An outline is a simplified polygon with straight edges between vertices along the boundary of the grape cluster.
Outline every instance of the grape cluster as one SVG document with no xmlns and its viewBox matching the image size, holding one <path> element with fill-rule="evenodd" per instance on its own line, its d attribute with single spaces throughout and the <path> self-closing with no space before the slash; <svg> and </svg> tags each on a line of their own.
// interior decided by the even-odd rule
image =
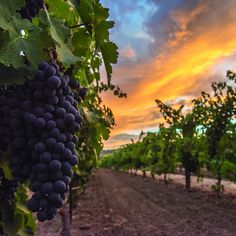
<svg viewBox="0 0 236 236">
<path fill-rule="evenodd" d="M 4 172 L 2 168 L 0 168 L 0 200 L 1 204 L 7 204 L 7 205 L 11 204 L 12 200 L 14 199 L 16 190 L 18 185 L 16 180 L 8 180 L 5 176 Z"/>
<path fill-rule="evenodd" d="M 30 188 L 34 193 L 27 203 L 27 207 L 33 212 L 37 212 L 37 217 L 39 221 L 52 220 L 56 212 L 57 208 L 61 208 L 73 174 L 72 167 L 77 164 L 78 160 L 75 144 L 78 140 L 76 133 L 80 128 L 82 121 L 82 117 L 77 108 L 79 102 L 83 99 L 87 92 L 87 88 L 80 88 L 79 82 L 61 74 L 57 64 L 53 63 L 42 62 L 39 66 L 37 71 L 32 79 L 20 86 L 10 87 L 6 90 L 2 89 L 0 92 L 0 142 L 2 151 L 7 150 L 11 155 L 11 166 L 13 175 L 17 181 L 22 182 L 29 178 L 30 182 Z"/>
<path fill-rule="evenodd" d="M 43 8 L 44 3 L 43 0 L 26 0 L 26 5 L 24 7 L 23 6 L 19 12 L 21 15 L 23 19 L 27 19 L 31 21 L 33 17 L 34 17 L 38 14 L 39 10 Z"/>
</svg>

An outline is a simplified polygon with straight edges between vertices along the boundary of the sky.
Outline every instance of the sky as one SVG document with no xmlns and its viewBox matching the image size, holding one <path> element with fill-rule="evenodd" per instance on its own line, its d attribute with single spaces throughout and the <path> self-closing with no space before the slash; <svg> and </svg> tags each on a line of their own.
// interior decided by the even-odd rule
<svg viewBox="0 0 236 236">
<path fill-rule="evenodd" d="M 210 91 L 211 82 L 215 81 L 224 80 L 227 70 L 236 71 L 236 0 L 119 0 L 115 1 L 101 0 L 102 4 L 110 9 L 110 19 L 115 21 L 115 27 L 110 32 L 111 39 L 119 46 L 119 59 L 118 64 L 114 66 L 112 81 L 123 89 L 128 95 L 127 99 L 121 99 L 114 96 L 110 93 L 103 94 L 104 104 L 113 110 L 116 122 L 116 126 L 112 131 L 110 139 L 104 143 L 104 149 L 112 149 L 124 144 L 131 142 L 131 138 L 136 139 L 141 130 L 148 131 L 157 131 L 161 117 L 156 106 L 155 99 L 159 99 L 172 106 L 183 104 L 189 109 L 188 105 L 193 98 L 199 95 L 201 91 Z"/>
</svg>

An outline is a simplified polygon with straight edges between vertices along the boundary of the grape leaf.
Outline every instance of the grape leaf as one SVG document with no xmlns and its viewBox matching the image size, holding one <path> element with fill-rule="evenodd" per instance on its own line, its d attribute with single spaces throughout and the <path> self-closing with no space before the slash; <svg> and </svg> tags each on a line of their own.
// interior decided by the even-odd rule
<svg viewBox="0 0 236 236">
<path fill-rule="evenodd" d="M 104 21 L 99 24 L 100 25 L 95 26 L 95 31 L 96 43 L 98 49 L 102 43 L 103 44 L 105 42 L 109 41 L 109 29 L 113 27 L 114 26 L 114 22 L 112 21 Z"/>
<path fill-rule="evenodd" d="M 92 23 L 94 20 L 94 10 L 93 5 L 95 4 L 94 0 L 80 0 L 79 2 L 75 0 L 72 0 L 72 3 L 74 3 L 83 22 L 84 23 Z"/>
<path fill-rule="evenodd" d="M 56 45 L 56 50 L 58 54 L 58 57 L 63 64 L 68 66 L 72 64 L 77 64 L 75 63 L 81 60 L 81 58 L 74 55 L 69 49 L 69 48 L 64 45 L 58 46 L 60 45 Z"/>
<path fill-rule="evenodd" d="M 34 67 L 37 67 L 38 63 L 43 60 L 47 58 L 47 54 L 43 51 L 45 47 L 50 47 L 51 43 L 50 37 L 48 35 L 42 28 L 33 26 L 30 22 L 25 20 L 20 22 L 18 17 L 12 17 L 12 27 L 7 31 L 0 31 L 0 38 L 3 39 L 3 44 L 0 45 L 0 63 L 9 65 L 13 65 L 16 69 L 17 68 L 24 66 L 24 59 L 22 53 L 26 55 L 28 60 L 32 63 Z"/>
<path fill-rule="evenodd" d="M 89 34 L 85 28 L 79 28 L 73 35 L 72 42 L 74 49 L 75 54 L 85 57 L 87 52 L 89 49 L 91 41 L 91 38 Z"/>
<path fill-rule="evenodd" d="M 1 0 L 0 3 L 0 13 L 1 11 L 0 18 L 0 28 L 7 30 L 12 27 L 11 17 L 15 14 L 16 14 L 16 11 L 21 9 L 22 6 L 24 6 L 25 2 L 24 0 Z"/>
<path fill-rule="evenodd" d="M 81 61 L 80 57 L 74 55 L 71 49 L 70 41 L 71 39 L 71 32 L 61 21 L 53 19 L 52 20 L 47 12 L 46 11 L 47 22 L 45 19 L 45 15 L 42 14 L 40 17 L 42 22 L 45 24 L 47 23 L 47 25 L 49 28 L 50 34 L 52 38 L 55 42 L 56 44 L 56 48 L 58 55 L 58 57 L 63 64 L 68 65 L 75 64 L 79 61 Z"/>
<path fill-rule="evenodd" d="M 73 7 L 67 2 L 63 0 L 45 0 L 45 3 L 48 7 L 48 12 L 54 16 L 58 19 L 65 20 L 67 23 L 72 24 L 76 24 L 78 21 L 78 14 L 75 9 L 74 7 Z"/>
<path fill-rule="evenodd" d="M 102 55 L 106 70 L 107 74 L 108 82 L 108 84 L 110 84 L 112 71 L 112 65 L 110 64 L 114 64 L 117 63 L 118 55 L 119 54 L 117 50 L 118 48 L 115 43 L 111 42 L 106 42 L 101 45 L 101 49 Z"/>
</svg>

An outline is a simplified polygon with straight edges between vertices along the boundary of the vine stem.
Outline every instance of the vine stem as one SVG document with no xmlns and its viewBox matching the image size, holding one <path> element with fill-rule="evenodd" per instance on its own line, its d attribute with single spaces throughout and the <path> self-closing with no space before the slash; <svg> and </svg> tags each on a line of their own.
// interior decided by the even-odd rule
<svg viewBox="0 0 236 236">
<path fill-rule="evenodd" d="M 67 218 L 67 216 L 65 210 L 61 209 L 59 211 L 60 216 L 61 214 L 62 225 L 62 229 L 60 235 L 61 236 L 72 236 L 70 230 L 69 224 Z"/>
</svg>

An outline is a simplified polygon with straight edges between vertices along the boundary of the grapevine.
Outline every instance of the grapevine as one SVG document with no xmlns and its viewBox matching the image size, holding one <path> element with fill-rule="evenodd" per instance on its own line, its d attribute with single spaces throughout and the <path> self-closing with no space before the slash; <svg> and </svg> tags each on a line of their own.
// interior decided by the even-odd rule
<svg viewBox="0 0 236 236">
<path fill-rule="evenodd" d="M 109 38 L 109 29 L 114 26 L 114 22 L 108 20 L 109 12 L 101 3 L 91 0 L 74 1 L 48 0 L 2 0 L 0 4 L 1 15 L 0 20 L 0 144 L 1 157 L 0 161 L 1 175 L 0 192 L 6 190 L 5 186 L 10 186 L 9 195 L 6 199 L 9 203 L 9 210 L 0 205 L 0 216 L 1 234 L 16 235 L 28 231 L 24 235 L 32 235 L 35 230 L 33 215 L 40 221 L 52 220 L 59 209 L 64 205 L 72 178 L 79 178 L 81 183 L 87 178 L 96 162 L 91 160 L 95 159 L 102 149 L 102 141 L 109 137 L 110 129 L 115 125 L 111 110 L 102 105 L 101 91 L 116 90 L 111 84 L 112 64 L 116 63 L 118 55 L 117 47 Z M 103 61 L 107 74 L 107 84 L 100 81 L 99 69 Z M 115 95 L 123 97 L 124 93 L 118 87 Z M 15 227 L 8 228 L 9 218 Z M 15 222 L 21 218 L 21 225 Z M 22 209 L 21 205 L 28 207 Z"/>
</svg>

